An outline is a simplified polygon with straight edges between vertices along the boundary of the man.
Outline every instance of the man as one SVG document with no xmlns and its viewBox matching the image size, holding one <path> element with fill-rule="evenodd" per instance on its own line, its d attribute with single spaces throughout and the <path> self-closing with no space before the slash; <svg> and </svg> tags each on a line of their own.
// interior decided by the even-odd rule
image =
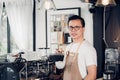
<svg viewBox="0 0 120 80">
<path fill-rule="evenodd" d="M 84 38 L 85 27 L 85 23 L 84 19 L 79 16 L 75 15 L 71 16 L 68 20 L 68 28 L 71 39 L 72 37 L 73 42 L 67 46 L 64 54 L 64 59 L 63 63 L 65 63 L 64 69 L 64 73 L 63 78 L 65 80 L 83 80 L 81 79 L 88 80 L 96 80 L 97 68 L 97 60 L 96 51 L 94 47 L 86 40 Z M 57 62 L 56 63 L 56 67 L 58 67 Z M 60 63 L 59 61 L 58 63 Z M 60 64 L 59 65 L 60 67 Z"/>
</svg>

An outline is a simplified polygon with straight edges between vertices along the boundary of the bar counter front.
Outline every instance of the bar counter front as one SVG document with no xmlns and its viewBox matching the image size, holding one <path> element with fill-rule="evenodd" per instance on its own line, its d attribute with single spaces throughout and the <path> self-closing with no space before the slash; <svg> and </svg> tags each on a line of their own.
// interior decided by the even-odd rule
<svg viewBox="0 0 120 80">
<path fill-rule="evenodd" d="M 63 70 L 57 69 L 55 66 L 55 62 L 58 61 L 62 61 L 64 56 L 62 55 L 50 55 L 49 57 L 45 56 L 42 59 L 38 60 L 34 60 L 28 61 L 23 58 L 19 57 L 21 58 L 15 58 L 17 59 L 13 62 L 9 62 L 6 60 L 5 60 L 1 62 L 0 63 L 0 80 L 62 80 L 62 78 Z"/>
</svg>

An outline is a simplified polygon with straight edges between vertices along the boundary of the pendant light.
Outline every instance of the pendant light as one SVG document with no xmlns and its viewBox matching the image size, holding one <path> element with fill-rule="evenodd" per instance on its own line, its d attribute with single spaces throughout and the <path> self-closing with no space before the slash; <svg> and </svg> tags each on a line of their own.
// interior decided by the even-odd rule
<svg viewBox="0 0 120 80">
<path fill-rule="evenodd" d="M 39 10 L 43 8 L 45 8 L 47 10 L 56 10 L 56 8 L 55 4 L 53 0 L 37 0 L 38 7 L 38 11 Z"/>
<path fill-rule="evenodd" d="M 113 0 L 97 0 L 95 7 L 96 6 L 115 6 L 116 4 L 117 3 Z"/>
<path fill-rule="evenodd" d="M 45 1 L 44 5 L 47 10 L 56 10 L 56 8 L 53 0 L 45 0 Z"/>
</svg>

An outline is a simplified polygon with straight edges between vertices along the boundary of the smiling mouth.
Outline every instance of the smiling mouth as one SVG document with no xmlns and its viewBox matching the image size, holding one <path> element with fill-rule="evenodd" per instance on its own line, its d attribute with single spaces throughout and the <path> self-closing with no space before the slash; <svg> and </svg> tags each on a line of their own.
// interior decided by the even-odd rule
<svg viewBox="0 0 120 80">
<path fill-rule="evenodd" d="M 71 34 L 71 36 L 76 36 L 78 34 Z"/>
</svg>

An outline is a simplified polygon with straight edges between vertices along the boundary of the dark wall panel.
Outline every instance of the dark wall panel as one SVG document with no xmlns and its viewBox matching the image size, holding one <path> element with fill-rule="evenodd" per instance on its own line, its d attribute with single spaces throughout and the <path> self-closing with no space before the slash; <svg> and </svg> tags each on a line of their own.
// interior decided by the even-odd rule
<svg viewBox="0 0 120 80">
<path fill-rule="evenodd" d="M 97 61 L 98 65 L 97 70 L 97 78 L 99 78 L 103 76 L 104 67 L 105 55 L 104 50 L 105 52 L 105 47 L 103 39 L 103 9 L 101 6 L 100 8 L 96 8 L 95 11 L 95 13 L 93 13 L 93 19 L 94 25 L 93 23 L 94 31 L 94 47 L 96 48 L 97 54 Z"/>
</svg>

